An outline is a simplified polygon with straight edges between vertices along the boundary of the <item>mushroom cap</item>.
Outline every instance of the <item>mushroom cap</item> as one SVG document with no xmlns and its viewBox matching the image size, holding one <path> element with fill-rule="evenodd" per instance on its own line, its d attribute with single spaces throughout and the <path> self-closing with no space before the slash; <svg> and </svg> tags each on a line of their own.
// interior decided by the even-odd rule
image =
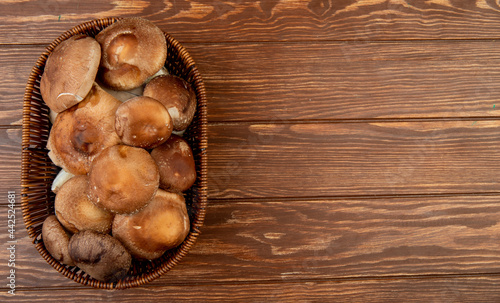
<svg viewBox="0 0 500 303">
<path fill-rule="evenodd" d="M 131 256 L 121 243 L 109 234 L 101 234 L 94 231 L 87 230 L 78 233 L 72 236 L 68 246 L 70 255 L 76 265 L 88 274 L 99 281 L 110 282 L 115 282 L 125 276 L 130 269 L 132 260 Z"/>
<path fill-rule="evenodd" d="M 106 149 L 97 157 L 93 161 L 89 174 L 89 196 L 95 204 L 112 212 L 117 213 L 134 213 L 146 206 L 153 197 L 157 190 L 159 185 L 159 174 L 158 169 L 154 161 L 148 152 L 142 148 L 138 148 L 125 145 L 116 145 Z"/>
<path fill-rule="evenodd" d="M 42 228 L 42 237 L 45 247 L 50 254 L 58 261 L 62 263 L 71 266 L 75 265 L 69 253 L 68 246 L 70 239 L 71 235 L 66 231 L 57 219 L 55 215 L 49 215 L 44 221 Z"/>
<path fill-rule="evenodd" d="M 90 90 L 97 74 L 101 56 L 101 49 L 99 44 L 94 38 L 82 35 L 75 35 L 60 43 L 52 52 L 47 60 L 40 83 L 40 91 L 43 98 L 48 107 L 57 113 L 61 112 L 73 106 L 83 100 Z"/>
<path fill-rule="evenodd" d="M 172 124 L 170 116 L 166 108 L 159 102 L 152 98 L 140 96 L 129 100 L 121 104 L 116 111 L 115 128 L 116 132 L 124 144 L 149 149 L 153 148 L 165 142 L 170 136 L 172 132 Z"/>
<path fill-rule="evenodd" d="M 168 110 L 173 122 L 174 130 L 179 131 L 186 129 L 192 121 L 196 111 L 197 101 L 195 92 L 190 84 L 181 78 L 173 75 L 162 75 L 152 79 L 145 87 L 144 90 L 143 95 L 153 98 L 161 102 Z"/>
<path fill-rule="evenodd" d="M 147 78 L 158 72 L 165 63 L 167 55 L 167 47 L 164 33 L 158 27 L 148 20 L 140 18 L 126 18 L 118 21 L 103 30 L 96 36 L 96 40 L 100 43 L 102 49 L 101 64 L 98 75 L 101 81 L 110 87 L 117 90 L 130 90 L 140 86 L 145 82 Z"/>
<path fill-rule="evenodd" d="M 88 185 L 89 177 L 86 175 L 79 175 L 70 179 L 65 183 L 61 187 L 56 195 L 54 204 L 56 216 L 63 226 L 70 232 L 75 233 L 84 230 L 93 230 L 100 233 L 110 233 L 114 214 L 99 207 L 93 204 L 88 197 Z"/>
<path fill-rule="evenodd" d="M 181 137 L 172 134 L 166 142 L 152 150 L 151 155 L 158 167 L 160 175 L 160 188 L 170 191 L 184 191 L 190 188 L 196 180 L 196 170 L 195 163 L 192 151 L 188 143 Z"/>
<path fill-rule="evenodd" d="M 95 83 L 90 92 L 83 101 L 63 112 L 57 115 L 56 120 L 50 132 L 47 147 L 50 151 L 49 156 L 54 163 L 70 173 L 76 175 L 88 173 L 92 161 L 103 149 L 120 143 L 120 139 L 116 133 L 114 128 L 116 108 L 122 103 L 103 90 Z"/>
<path fill-rule="evenodd" d="M 167 192 L 159 189 L 154 198 L 144 209 L 137 213 L 132 215 L 116 215 L 113 223 L 112 232 L 114 237 L 118 239 L 129 251 L 134 256 L 140 259 L 144 259 L 153 260 L 163 255 L 166 250 L 173 248 L 181 244 L 189 233 L 190 225 L 184 197 L 180 194 Z"/>
</svg>

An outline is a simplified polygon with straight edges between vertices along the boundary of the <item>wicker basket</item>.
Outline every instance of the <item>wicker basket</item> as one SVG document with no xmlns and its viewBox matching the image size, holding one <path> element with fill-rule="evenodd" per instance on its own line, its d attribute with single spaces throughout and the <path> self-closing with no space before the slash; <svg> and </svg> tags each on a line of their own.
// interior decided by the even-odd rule
<svg viewBox="0 0 500 303">
<path fill-rule="evenodd" d="M 184 137 L 188 140 L 193 150 L 198 176 L 194 185 L 185 195 L 191 226 L 189 234 L 184 242 L 178 247 L 165 253 L 161 258 L 151 261 L 143 261 L 133 260 L 132 266 L 127 276 L 116 283 L 106 283 L 95 280 L 77 267 L 64 265 L 55 260 L 46 250 L 41 235 L 42 224 L 46 217 L 54 213 L 54 195 L 51 191 L 52 182 L 59 170 L 49 159 L 46 144 L 51 126 L 49 118 L 49 110 L 43 101 L 39 89 L 40 80 L 48 56 L 59 43 L 74 35 L 83 33 L 92 37 L 111 24 L 119 20 L 115 18 L 107 18 L 90 21 L 79 25 L 64 33 L 49 45 L 44 53 L 40 56 L 29 77 L 24 97 L 23 112 L 22 147 L 22 170 L 21 181 L 22 195 L 21 199 L 23 216 L 28 233 L 40 254 L 48 263 L 65 276 L 84 285 L 106 289 L 121 289 L 139 286 L 154 280 L 167 272 L 182 259 L 193 245 L 199 234 L 199 229 L 203 223 L 207 201 L 207 160 L 206 156 L 207 140 L 206 130 L 207 126 L 207 113 L 205 88 L 201 77 L 192 59 L 185 49 L 173 38 L 169 35 L 165 34 L 168 49 L 168 55 L 165 66 L 170 73 L 181 77 L 192 84 L 196 92 L 198 104 L 197 111 L 192 124 L 185 133 Z"/>
</svg>

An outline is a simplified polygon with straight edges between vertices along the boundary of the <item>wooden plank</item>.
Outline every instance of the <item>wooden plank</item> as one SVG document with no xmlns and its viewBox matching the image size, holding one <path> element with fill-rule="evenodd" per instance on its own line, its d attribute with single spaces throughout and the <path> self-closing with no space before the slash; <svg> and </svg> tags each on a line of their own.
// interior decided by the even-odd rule
<svg viewBox="0 0 500 303">
<path fill-rule="evenodd" d="M 425 42 L 367 43 L 292 43 L 193 45 L 189 45 L 189 49 L 197 63 L 206 83 L 209 99 L 210 121 L 246 121 L 318 120 L 392 118 L 436 118 L 449 117 L 500 116 L 496 104 L 500 98 L 500 75 L 498 50 L 500 46 L 497 42 Z"/>
<path fill-rule="evenodd" d="M 210 126 L 209 131 L 209 197 L 216 198 L 347 196 L 392 195 L 408 194 L 500 192 L 500 174 L 499 149 L 500 121 L 496 120 L 466 121 L 400 122 L 285 124 L 234 124 L 226 123 Z"/>
<path fill-rule="evenodd" d="M 0 125 L 22 125 L 22 112 L 23 100 L 25 89 L 30 73 L 38 58 L 44 50 L 46 46 L 28 46 L 18 47 L 2 46 L 0 49 L 0 70 L 2 74 L 2 80 L 0 83 L 0 113 Z"/>
<path fill-rule="evenodd" d="M 432 275 L 486 275 L 500 273 L 500 244 L 497 233 L 500 217 L 499 196 L 471 195 L 467 196 L 422 197 L 367 199 L 269 199 L 263 202 L 242 201 L 210 202 L 206 220 L 195 246 L 181 262 L 164 276 L 147 285 L 152 287 L 214 283 L 267 282 L 337 279 L 357 279 L 407 277 L 420 277 Z M 53 269 L 39 256 L 19 221 L 16 228 L 16 279 L 18 288 L 77 287 L 77 283 L 64 277 Z M 0 242 L 7 243 L 7 233 L 0 233 Z M 0 230 L 7 230 L 6 220 L 0 220 Z M 7 276 L 7 266 L 1 266 L 0 276 Z M 6 217 L 6 206 L 0 208 L 0 217 Z"/>
<path fill-rule="evenodd" d="M 432 302 L 495 302 L 500 300 L 500 296 L 497 290 L 500 283 L 500 279 L 496 276 L 484 277 L 447 277 L 404 279 L 378 279 L 355 281 L 316 281 L 236 284 L 231 283 L 215 284 L 199 284 L 189 285 L 189 290 L 183 285 L 161 285 L 154 287 L 142 287 L 121 291 L 107 291 L 84 288 L 72 289 L 38 289 L 34 291 L 21 289 L 16 291 L 16 302 L 55 302 L 55 298 L 59 301 L 71 301 L 77 296 L 79 302 L 113 301 L 126 302 L 143 302 L 162 301 L 168 297 L 169 301 L 182 302 L 311 302 L 326 300 L 332 302 Z M 0 296 L 6 302 L 13 299 L 4 292 Z"/>
<path fill-rule="evenodd" d="M 20 186 L 21 164 L 21 129 L 17 128 L 0 128 L 0 183 L 1 193 L 13 190 L 17 190 Z M 0 200 L 0 205 L 4 205 L 8 202 L 4 200 Z"/>
<path fill-rule="evenodd" d="M 370 0 L 356 1 L 352 0 L 340 1 L 251 1 L 243 0 L 221 1 L 175 1 L 161 2 L 149 0 L 141 1 L 52 1 L 48 2 L 41 0 L 32 1 L 8 0 L 0 3 L 0 43 L 47 43 L 75 25 L 93 18 L 142 16 L 151 20 L 183 42 L 244 41 L 300 41 L 323 40 L 454 39 L 498 39 L 500 35 L 500 16 L 498 2 L 486 0 L 472 1 L 452 1 L 434 0 L 428 1 Z"/>
<path fill-rule="evenodd" d="M 218 124 L 209 127 L 209 197 L 220 199 L 274 197 L 328 197 L 415 194 L 484 193 L 498 193 L 500 181 L 499 143 L 497 139 L 500 135 L 500 121 L 494 120 L 474 121 L 340 123 L 300 124 Z M 0 180 L 7 186 L 19 185 L 20 163 L 20 129 L 0 129 L 3 147 L 0 156 L 5 164 L 1 171 Z"/>
<path fill-rule="evenodd" d="M 204 78 L 209 98 L 209 121 L 273 121 L 371 119 L 485 117 L 500 117 L 500 85 L 500 71 L 499 42 L 454 42 L 426 41 L 428 42 L 359 43 L 327 42 L 302 44 L 298 43 L 194 44 L 185 45 L 194 58 Z M 0 61 L 5 78 L 0 85 L 0 125 L 20 125 L 23 95 L 28 76 L 34 63 L 43 50 L 44 46 L 0 47 Z"/>
</svg>

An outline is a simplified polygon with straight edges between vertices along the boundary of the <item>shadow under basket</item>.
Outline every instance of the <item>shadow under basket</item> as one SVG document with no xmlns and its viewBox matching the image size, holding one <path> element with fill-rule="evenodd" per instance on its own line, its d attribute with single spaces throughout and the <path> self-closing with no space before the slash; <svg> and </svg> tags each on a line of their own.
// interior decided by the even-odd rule
<svg viewBox="0 0 500 303">
<path fill-rule="evenodd" d="M 37 61 L 31 72 L 26 88 L 23 105 L 22 148 L 21 199 L 23 217 L 28 233 L 40 255 L 53 267 L 66 277 L 87 286 L 104 289 L 122 289 L 139 286 L 151 282 L 167 272 L 183 258 L 194 244 L 199 234 L 199 229 L 203 224 L 207 202 L 207 118 L 206 95 L 203 82 L 193 60 L 184 48 L 173 38 L 165 33 L 168 52 L 165 66 L 169 73 L 180 77 L 191 83 L 196 92 L 197 100 L 197 110 L 192 123 L 183 136 L 188 141 L 192 148 L 197 171 L 197 179 L 192 188 L 185 192 L 186 202 L 191 224 L 188 236 L 180 246 L 167 252 L 160 258 L 150 261 L 133 260 L 130 270 L 124 278 L 112 283 L 106 283 L 94 279 L 77 267 L 64 265 L 53 258 L 45 248 L 41 234 L 42 225 L 46 217 L 54 213 L 54 201 L 55 195 L 51 190 L 52 183 L 59 170 L 50 160 L 46 146 L 51 124 L 49 117 L 49 110 L 42 98 L 39 90 L 41 77 L 47 58 L 57 45 L 73 35 L 84 34 L 93 37 L 106 27 L 120 19 L 114 18 L 107 18 L 86 22 L 75 27 L 63 34 L 51 43 Z"/>
</svg>

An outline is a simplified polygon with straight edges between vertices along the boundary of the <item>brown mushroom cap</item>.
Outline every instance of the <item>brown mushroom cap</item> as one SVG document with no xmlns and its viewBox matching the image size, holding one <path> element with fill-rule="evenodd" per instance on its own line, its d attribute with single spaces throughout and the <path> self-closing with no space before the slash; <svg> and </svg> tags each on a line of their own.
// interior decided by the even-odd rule
<svg viewBox="0 0 500 303">
<path fill-rule="evenodd" d="M 155 25 L 150 21 L 140 18 L 125 18 L 114 23 L 102 31 L 96 36 L 96 40 L 100 43 L 102 50 L 101 64 L 99 72 L 99 77 L 103 83 L 116 90 L 130 90 L 140 86 L 145 82 L 147 78 L 158 72 L 165 63 L 167 54 L 167 48 L 164 33 Z"/>
<path fill-rule="evenodd" d="M 173 122 L 174 130 L 179 131 L 186 129 L 192 121 L 196 110 L 197 101 L 195 92 L 194 91 L 190 84 L 181 78 L 173 75 L 163 75 L 152 79 L 145 87 L 143 94 L 144 95 L 160 101 L 168 110 Z"/>
<path fill-rule="evenodd" d="M 159 174 L 158 169 L 154 161 L 148 152 L 144 149 L 123 145 L 116 145 L 106 149 L 97 157 L 93 161 L 89 174 L 89 196 L 94 203 L 99 206 L 115 213 L 133 213 L 145 207 L 153 197 L 157 190 L 159 185 Z"/>
<path fill-rule="evenodd" d="M 164 254 L 166 250 L 173 248 L 181 244 L 189 233 L 190 226 L 184 197 L 180 194 L 167 192 L 159 189 L 153 200 L 144 209 L 137 213 L 132 215 L 116 215 L 113 224 L 112 232 L 114 237 L 120 240 L 132 255 L 140 259 L 155 259 Z"/>
<path fill-rule="evenodd" d="M 69 266 L 73 266 L 74 262 L 70 256 L 68 249 L 68 244 L 70 240 L 70 235 L 63 227 L 53 214 L 45 219 L 42 228 L 42 237 L 45 247 L 50 254 L 58 261 Z"/>
<path fill-rule="evenodd" d="M 181 137 L 172 134 L 170 138 L 164 143 L 151 151 L 151 156 L 155 161 L 159 169 L 160 175 L 160 188 L 170 191 L 184 191 L 190 188 L 194 183 L 196 179 L 196 169 L 192 151 L 188 143 Z"/>
<path fill-rule="evenodd" d="M 114 127 L 116 110 L 121 103 L 103 90 L 95 83 L 91 90 L 87 96 L 83 101 L 58 115 L 49 135 L 47 146 L 50 151 L 49 156 L 55 164 L 65 169 L 66 171 L 75 175 L 84 174 L 88 172 L 92 161 L 104 148 L 120 143 L 120 139 L 116 133 Z"/>
<path fill-rule="evenodd" d="M 69 38 L 58 45 L 52 52 L 47 60 L 44 71 L 40 83 L 40 91 L 45 102 L 50 109 L 57 113 L 61 112 L 73 106 L 83 100 L 90 90 L 97 73 L 101 56 L 101 49 L 99 43 L 93 38 L 82 35 L 77 35 Z"/>
<path fill-rule="evenodd" d="M 119 241 L 110 235 L 106 234 L 101 234 L 93 231 L 87 230 L 78 233 L 72 236 L 68 246 L 70 255 L 76 265 L 95 279 L 106 282 L 115 282 L 126 275 L 130 268 L 132 259 L 129 253 Z"/>
<path fill-rule="evenodd" d="M 73 233 L 84 230 L 93 230 L 102 233 L 110 233 L 114 214 L 99 207 L 93 204 L 88 197 L 88 181 L 89 179 L 87 175 L 79 175 L 70 179 L 61 186 L 56 196 L 54 205 L 57 218 L 66 229 Z"/>
<path fill-rule="evenodd" d="M 170 116 L 166 108 L 159 102 L 152 98 L 140 96 L 129 100 L 121 104 L 116 111 L 115 128 L 116 132 L 123 143 L 134 146 L 149 149 L 153 148 L 165 142 L 170 136 L 172 132 L 172 124 Z"/>
</svg>

